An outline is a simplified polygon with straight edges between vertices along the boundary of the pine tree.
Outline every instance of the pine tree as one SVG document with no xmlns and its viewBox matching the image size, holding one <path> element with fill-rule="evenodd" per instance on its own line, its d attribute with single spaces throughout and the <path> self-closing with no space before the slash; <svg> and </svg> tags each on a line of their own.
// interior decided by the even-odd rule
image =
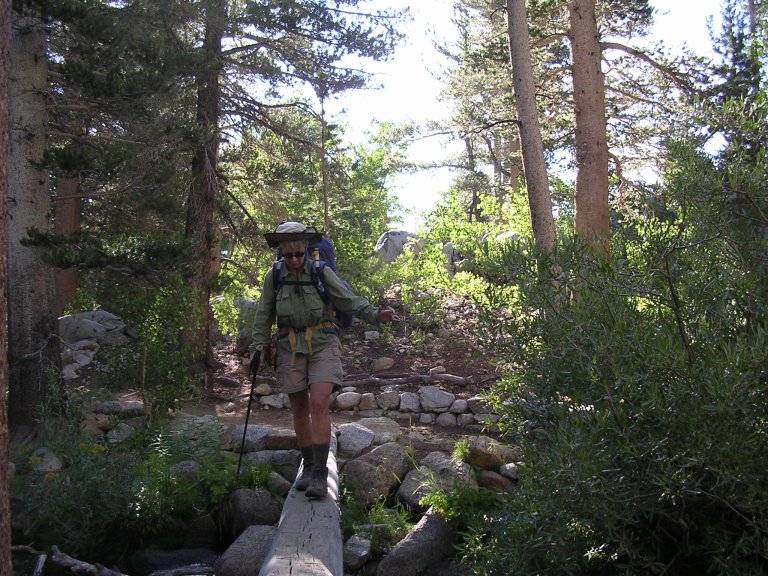
<svg viewBox="0 0 768 576">
<path fill-rule="evenodd" d="M 200 359 L 205 358 L 209 290 L 217 271 L 219 225 L 216 212 L 226 191 L 226 176 L 217 163 L 222 142 L 237 142 L 241 128 L 253 123 L 275 131 L 280 138 L 289 138 L 274 119 L 275 112 L 294 99 L 294 91 L 304 86 L 325 97 L 366 84 L 367 74 L 342 64 L 346 57 L 386 58 L 398 40 L 396 13 L 367 13 L 357 10 L 358 0 L 339 0 L 322 4 L 295 0 L 274 5 L 261 2 L 177 1 L 112 3 L 108 2 L 40 0 L 52 19 L 52 144 L 48 156 L 50 170 L 63 183 L 73 174 L 79 174 L 84 205 L 81 231 L 72 235 L 66 251 L 57 243 L 55 253 L 59 266 L 74 266 L 102 277 L 116 270 L 140 280 L 178 270 L 186 274 L 199 302 L 189 326 L 199 326 L 192 341 Z"/>
<path fill-rule="evenodd" d="M 8 270 L 7 275 L 9 385 L 8 406 L 9 425 L 21 438 L 36 429 L 40 407 L 47 401 L 55 403 L 56 397 L 54 382 L 56 369 L 60 364 L 58 343 L 55 337 L 54 322 L 53 269 L 44 262 L 41 248 L 23 244 L 29 229 L 48 232 L 50 224 L 50 202 L 47 171 L 41 167 L 46 147 L 46 115 L 45 100 L 47 72 L 46 42 L 41 15 L 34 9 L 22 7 L 21 11 L 13 10 L 11 50 L 11 75 L 9 108 L 8 187 Z"/>
<path fill-rule="evenodd" d="M 6 222 L 8 189 L 7 184 L 9 84 L 11 29 L 11 12 L 9 3 L 5 2 L 0 5 L 0 350 L 7 351 L 7 233 Z M 0 356 L 0 576 L 11 576 L 13 572 L 11 549 L 10 473 L 8 420 L 7 409 L 8 374 L 7 356 L 3 352 Z"/>
<path fill-rule="evenodd" d="M 509 39 L 510 59 L 521 144 L 532 232 L 537 248 L 541 252 L 552 252 L 555 248 L 555 231 L 547 170 L 536 102 L 527 15 L 524 0 L 507 0 L 507 35 Z"/>
</svg>

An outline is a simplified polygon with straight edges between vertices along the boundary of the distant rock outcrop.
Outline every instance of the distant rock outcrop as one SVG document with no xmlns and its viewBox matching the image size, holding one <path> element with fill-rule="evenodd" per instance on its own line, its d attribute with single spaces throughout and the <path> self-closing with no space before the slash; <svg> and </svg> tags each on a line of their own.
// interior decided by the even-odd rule
<svg viewBox="0 0 768 576">
<path fill-rule="evenodd" d="M 382 234 L 379 238 L 375 247 L 374 251 L 380 262 L 384 264 L 394 261 L 403 251 L 406 245 L 410 242 L 414 247 L 414 252 L 418 253 L 424 241 L 417 235 L 407 231 L 397 230 L 391 230 Z"/>
</svg>

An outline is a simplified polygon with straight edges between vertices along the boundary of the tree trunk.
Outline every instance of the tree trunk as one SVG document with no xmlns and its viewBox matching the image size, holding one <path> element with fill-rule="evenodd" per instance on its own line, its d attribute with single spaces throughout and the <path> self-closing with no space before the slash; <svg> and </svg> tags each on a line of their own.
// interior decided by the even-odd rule
<svg viewBox="0 0 768 576">
<path fill-rule="evenodd" d="M 535 85 L 531 60 L 530 41 L 525 4 L 525 0 L 508 0 L 507 7 L 508 39 L 521 143 L 521 151 L 529 204 L 530 217 L 535 244 L 539 252 L 552 252 L 555 247 L 555 231 L 549 185 L 535 95 Z"/>
<path fill-rule="evenodd" d="M 216 204 L 219 187 L 217 174 L 219 133 L 218 127 L 220 112 L 219 79 L 222 67 L 222 40 L 226 18 L 224 0 L 212 0 L 207 3 L 205 37 L 202 49 L 205 53 L 204 64 L 197 78 L 197 122 L 203 139 L 195 152 L 192 163 L 192 179 L 189 194 L 185 235 L 191 246 L 191 265 L 194 272 L 192 284 L 196 299 L 196 312 L 188 324 L 188 330 L 184 335 L 185 344 L 192 346 L 197 361 L 206 362 L 210 359 L 210 290 L 215 270 L 219 268 L 219 232 L 216 222 Z"/>
<path fill-rule="evenodd" d="M 60 369 L 59 347 L 54 335 L 55 324 L 53 268 L 42 261 L 42 248 L 23 246 L 21 242 L 30 227 L 45 232 L 50 232 L 50 198 L 47 172 L 40 168 L 46 147 L 46 113 L 44 96 L 47 79 L 47 65 L 44 35 L 39 17 L 23 15 L 13 11 L 13 25 L 11 47 L 11 65 L 8 168 L 8 297 L 9 423 L 13 432 L 26 433 L 37 426 L 37 409 L 53 393 L 49 381 L 52 369 Z"/>
<path fill-rule="evenodd" d="M 608 153 L 606 128 L 604 76 L 601 69 L 601 51 L 598 35 L 595 12 L 595 0 L 570 0 L 569 7 L 575 118 L 575 144 L 577 169 L 575 199 L 575 230 L 587 243 L 596 255 L 609 258 L 610 225 L 608 203 Z"/>
<path fill-rule="evenodd" d="M 60 175 L 56 181 L 55 217 L 53 230 L 56 235 L 66 235 L 74 233 L 80 230 L 80 212 L 81 206 L 80 195 L 81 191 L 79 175 Z M 55 271 L 56 316 L 61 316 L 65 308 L 73 298 L 79 286 L 78 274 L 75 268 L 59 269 Z"/>
<path fill-rule="evenodd" d="M 481 217 L 480 210 L 480 199 L 478 195 L 477 185 L 473 177 L 470 183 L 470 190 L 471 196 L 469 205 L 467 211 L 468 222 L 476 221 L 480 221 Z M 477 166 L 473 140 L 465 136 L 464 141 L 467 154 L 467 169 L 470 175 L 474 175 L 477 170 Z"/>
<path fill-rule="evenodd" d="M 9 471 L 8 429 L 7 406 L 6 402 L 8 386 L 7 343 L 7 296 L 6 292 L 7 272 L 7 200 L 8 190 L 7 185 L 9 82 L 11 29 L 10 20 L 10 3 L 3 1 L 0 5 L 0 576 L 12 576 L 13 572 L 11 556 L 10 476 Z"/>
<path fill-rule="evenodd" d="M 329 191 L 329 179 L 327 155 L 326 144 L 327 146 L 328 133 L 325 115 L 325 109 L 324 104 L 325 100 L 325 96 L 321 95 L 320 99 L 321 105 L 321 113 L 320 117 L 321 123 L 321 131 L 320 154 L 322 192 L 323 212 L 323 223 L 325 232 L 330 234 Z"/>
</svg>

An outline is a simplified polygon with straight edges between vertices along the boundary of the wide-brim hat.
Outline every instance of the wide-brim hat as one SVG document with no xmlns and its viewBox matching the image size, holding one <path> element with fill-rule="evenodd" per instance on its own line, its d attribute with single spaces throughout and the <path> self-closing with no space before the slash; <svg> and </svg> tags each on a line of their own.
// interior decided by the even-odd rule
<svg viewBox="0 0 768 576">
<path fill-rule="evenodd" d="M 309 242 L 316 240 L 320 240 L 322 234 L 313 227 L 308 227 L 298 222 L 289 221 L 281 223 L 277 226 L 274 232 L 264 234 L 265 239 L 270 247 L 277 247 L 280 243 L 285 242 L 305 240 Z"/>
</svg>

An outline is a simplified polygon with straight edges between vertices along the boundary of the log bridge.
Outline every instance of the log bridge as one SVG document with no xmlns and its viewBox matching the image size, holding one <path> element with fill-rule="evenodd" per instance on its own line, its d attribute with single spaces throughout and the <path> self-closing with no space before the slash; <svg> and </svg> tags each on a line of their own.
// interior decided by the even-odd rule
<svg viewBox="0 0 768 576">
<path fill-rule="evenodd" d="M 343 554 L 340 515 L 338 502 L 339 494 L 339 481 L 336 457 L 337 445 L 335 435 L 331 434 L 331 448 L 328 460 L 328 496 L 322 500 L 310 500 L 301 492 L 296 491 L 294 483 L 286 499 L 271 548 L 259 572 L 259 576 L 343 576 Z"/>
</svg>

